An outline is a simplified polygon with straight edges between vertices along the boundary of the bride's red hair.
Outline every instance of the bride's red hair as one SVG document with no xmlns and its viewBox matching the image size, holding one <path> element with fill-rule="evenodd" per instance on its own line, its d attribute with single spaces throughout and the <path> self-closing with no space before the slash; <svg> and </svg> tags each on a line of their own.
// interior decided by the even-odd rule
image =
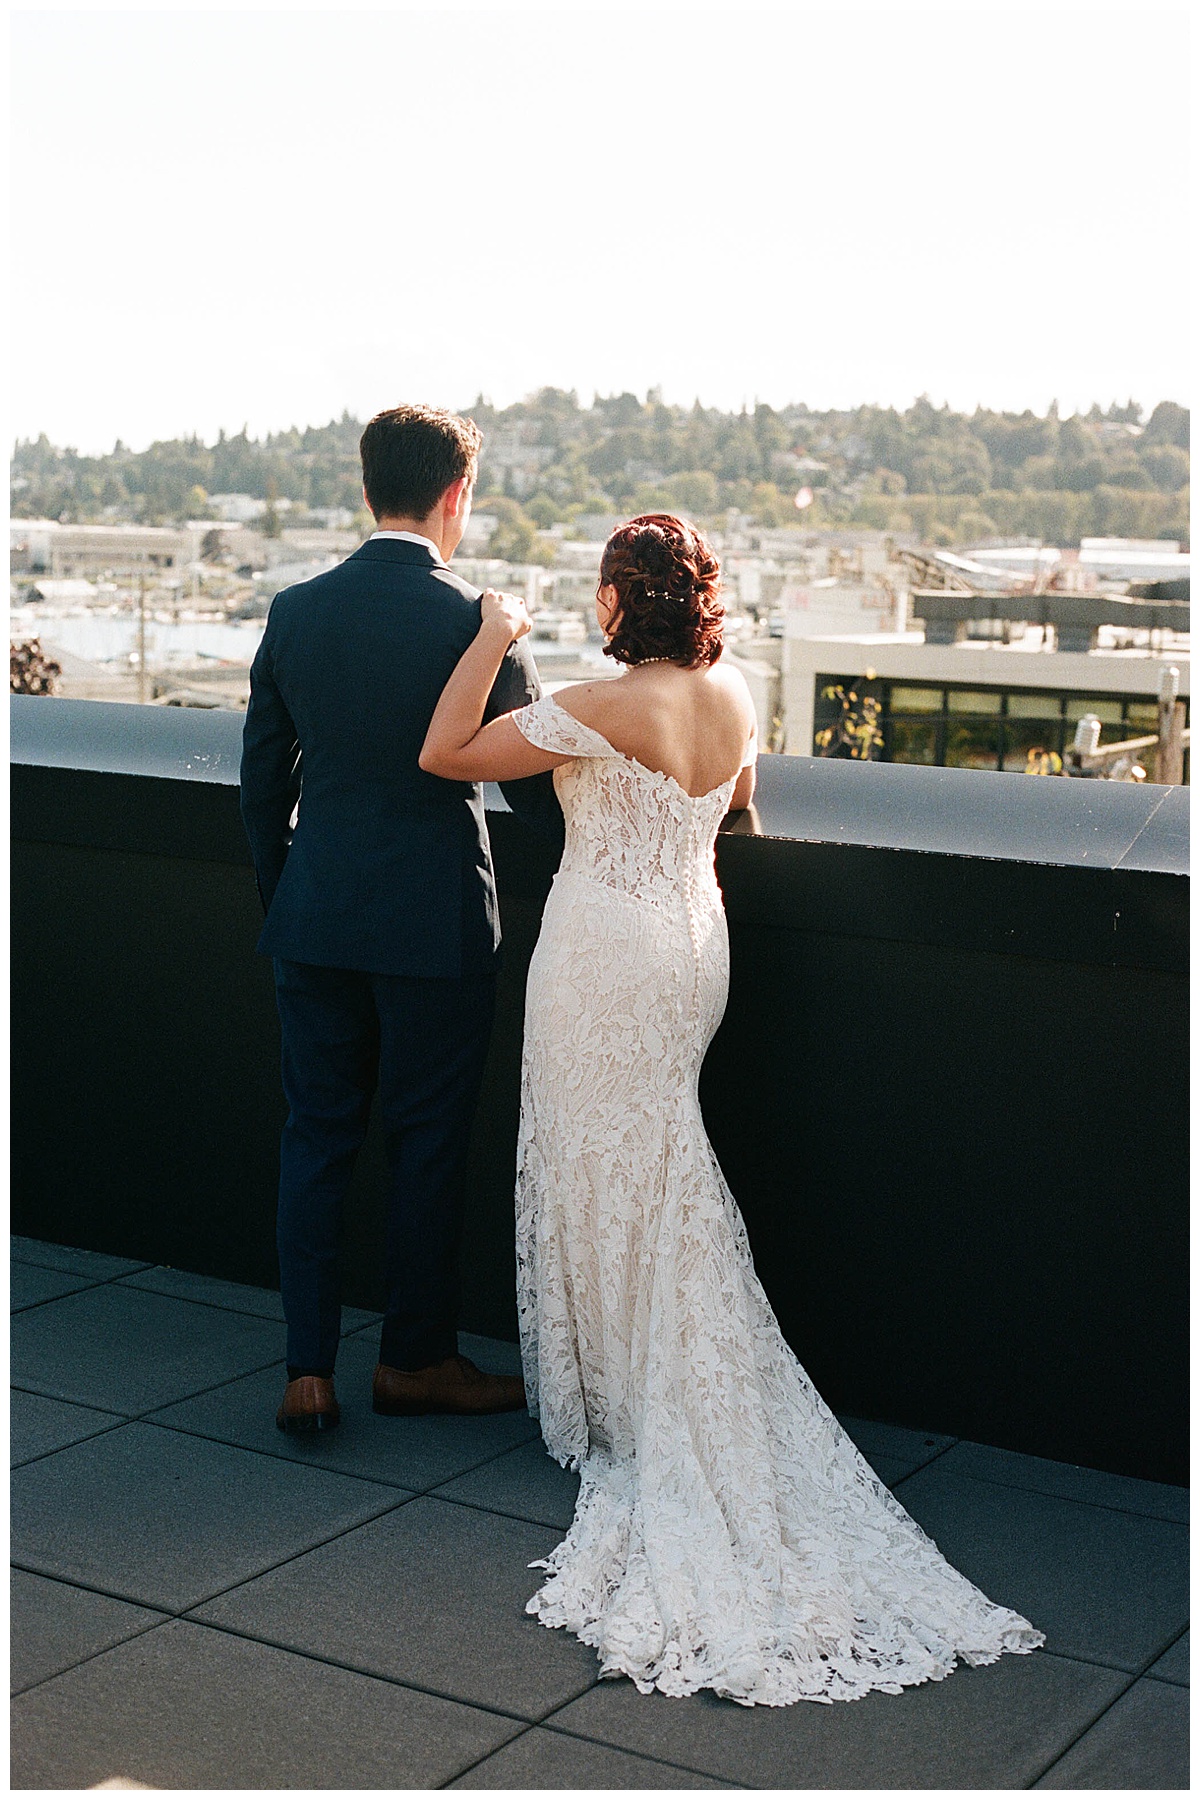
<svg viewBox="0 0 1200 1800">
<path fill-rule="evenodd" d="M 662 657 L 695 668 L 711 665 L 722 653 L 725 610 L 720 595 L 720 565 L 705 536 L 689 523 L 673 515 L 651 514 L 635 517 L 615 530 L 605 545 L 600 565 L 600 583 L 616 588 L 618 609 L 605 653 L 628 665 Z"/>
</svg>

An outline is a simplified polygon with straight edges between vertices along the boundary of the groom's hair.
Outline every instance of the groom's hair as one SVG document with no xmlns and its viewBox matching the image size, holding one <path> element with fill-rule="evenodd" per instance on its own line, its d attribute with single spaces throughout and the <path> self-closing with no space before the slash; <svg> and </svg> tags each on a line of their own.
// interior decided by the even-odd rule
<svg viewBox="0 0 1200 1800">
<path fill-rule="evenodd" d="M 483 434 L 472 420 L 425 405 L 408 405 L 382 411 L 369 420 L 360 440 L 364 490 L 369 508 L 376 519 L 383 517 L 426 519 L 448 487 L 461 477 L 474 475 Z"/>
</svg>

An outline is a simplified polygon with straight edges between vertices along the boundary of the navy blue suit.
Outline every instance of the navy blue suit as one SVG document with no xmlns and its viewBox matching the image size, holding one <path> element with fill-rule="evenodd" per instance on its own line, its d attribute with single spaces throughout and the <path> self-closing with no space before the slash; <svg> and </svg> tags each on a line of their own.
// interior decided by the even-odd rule
<svg viewBox="0 0 1200 1800">
<path fill-rule="evenodd" d="M 477 1099 L 492 1016 L 500 930 L 481 787 L 426 774 L 417 759 L 438 696 L 480 624 L 479 594 L 419 543 L 370 539 L 340 566 L 276 596 L 252 671 L 241 771 L 241 805 L 267 919 L 257 947 L 274 958 L 288 1115 L 281 1144 L 278 1245 L 291 1368 L 331 1371 L 341 1330 L 336 1250 L 341 1207 L 377 1092 L 390 1165 L 384 1278 L 387 1294 L 380 1360 L 402 1369 L 426 1366 L 456 1352 L 457 1260 L 467 1136 Z M 525 704 L 541 690 L 525 641 L 510 647 L 488 700 L 487 718 Z M 549 775 L 503 785 L 517 815 L 561 838 L 561 819 Z"/>
</svg>

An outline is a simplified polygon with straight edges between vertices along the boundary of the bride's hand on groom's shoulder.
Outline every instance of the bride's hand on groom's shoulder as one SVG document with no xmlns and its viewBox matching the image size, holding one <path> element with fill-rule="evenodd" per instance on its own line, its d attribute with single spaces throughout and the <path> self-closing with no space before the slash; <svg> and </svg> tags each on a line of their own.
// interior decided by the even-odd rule
<svg viewBox="0 0 1200 1800">
<path fill-rule="evenodd" d="M 481 629 L 496 629 L 502 625 L 508 633 L 513 642 L 532 631 L 532 622 L 524 601 L 520 597 L 490 589 L 485 590 L 481 598 Z"/>
</svg>

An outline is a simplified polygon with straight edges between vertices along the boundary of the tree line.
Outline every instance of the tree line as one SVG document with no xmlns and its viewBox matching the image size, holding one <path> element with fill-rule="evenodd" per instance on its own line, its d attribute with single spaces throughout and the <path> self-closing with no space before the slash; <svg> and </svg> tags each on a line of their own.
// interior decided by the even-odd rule
<svg viewBox="0 0 1200 1800">
<path fill-rule="evenodd" d="M 485 433 L 477 505 L 489 502 L 501 517 L 497 536 L 528 552 L 538 530 L 585 515 L 668 509 L 719 525 L 733 508 L 764 526 L 865 526 L 947 542 L 1023 534 L 1067 545 L 1086 535 L 1187 536 L 1190 416 L 1185 406 L 1162 400 L 1147 415 L 1136 401 L 1061 418 L 1055 404 L 1047 412 L 953 411 L 921 397 L 905 410 L 868 405 L 831 411 L 761 405 L 736 411 L 666 405 L 659 392 L 598 396 L 585 407 L 574 393 L 550 388 L 499 410 L 480 397 L 467 410 Z M 40 438 L 17 443 L 13 460 L 13 513 L 69 521 L 117 518 L 160 524 L 204 515 L 212 493 L 244 493 L 271 503 L 286 498 L 295 509 L 362 508 L 357 446 L 362 423 L 345 412 L 338 421 L 251 438 L 246 429 L 206 444 L 196 437 L 157 442 L 137 452 L 118 441 L 107 455 L 85 456 Z M 814 502 L 801 514 L 794 506 L 799 489 L 811 489 Z"/>
</svg>

